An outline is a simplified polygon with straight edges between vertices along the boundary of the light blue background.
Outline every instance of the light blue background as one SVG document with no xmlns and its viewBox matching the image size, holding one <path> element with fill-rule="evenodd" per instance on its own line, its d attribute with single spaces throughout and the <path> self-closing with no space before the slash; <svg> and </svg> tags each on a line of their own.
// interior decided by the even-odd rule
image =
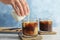
<svg viewBox="0 0 60 40">
<path fill-rule="evenodd" d="M 53 20 L 53 27 L 56 27 L 60 26 L 60 0 L 27 0 L 28 3 L 30 8 L 30 13 L 31 13 L 30 17 L 33 18 L 48 18 Z M 0 3 L 0 26 L 5 27 L 3 26 L 7 27 L 5 26 L 10 27 L 20 27 L 21 22 L 20 24 L 20 22 L 16 22 L 14 19 L 11 15 L 12 7 L 10 5 L 6 5 L 2 3 Z"/>
</svg>

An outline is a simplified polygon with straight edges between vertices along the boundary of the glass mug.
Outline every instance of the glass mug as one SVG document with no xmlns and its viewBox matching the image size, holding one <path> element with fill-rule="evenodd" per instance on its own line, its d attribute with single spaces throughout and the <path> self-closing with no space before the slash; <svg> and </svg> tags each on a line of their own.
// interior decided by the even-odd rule
<svg viewBox="0 0 60 40">
<path fill-rule="evenodd" d="M 47 31 L 51 32 L 52 30 L 52 20 L 50 19 L 39 19 L 39 27 L 40 31 Z"/>
<path fill-rule="evenodd" d="M 28 20 L 23 20 L 22 25 L 22 32 L 24 37 L 33 37 L 38 35 L 38 23 L 37 19 L 30 19 Z"/>
</svg>

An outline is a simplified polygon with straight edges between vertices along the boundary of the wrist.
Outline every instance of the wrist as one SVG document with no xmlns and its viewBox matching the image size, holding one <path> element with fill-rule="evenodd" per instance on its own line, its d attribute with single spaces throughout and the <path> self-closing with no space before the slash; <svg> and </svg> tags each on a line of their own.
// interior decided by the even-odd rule
<svg viewBox="0 0 60 40">
<path fill-rule="evenodd" d="M 0 1 L 1 3 L 1 0 Z"/>
<path fill-rule="evenodd" d="M 3 2 L 3 0 L 0 0 L 0 2 Z"/>
<path fill-rule="evenodd" d="M 10 4 L 10 1 L 12 0 L 7 1 L 9 0 L 0 0 L 0 2 L 3 2 L 5 4 Z"/>
</svg>

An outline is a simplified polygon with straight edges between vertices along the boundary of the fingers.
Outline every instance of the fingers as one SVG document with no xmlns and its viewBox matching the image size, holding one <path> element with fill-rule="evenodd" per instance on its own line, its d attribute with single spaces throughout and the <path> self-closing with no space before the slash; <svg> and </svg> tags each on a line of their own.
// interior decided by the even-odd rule
<svg viewBox="0 0 60 40">
<path fill-rule="evenodd" d="M 21 13 L 18 7 L 17 6 L 16 4 L 17 13 L 18 11 L 17 15 L 22 16 L 20 13 Z"/>
<path fill-rule="evenodd" d="M 19 0 L 22 5 L 24 11 L 24 15 L 26 15 L 27 11 L 25 3 L 23 0 Z"/>
<path fill-rule="evenodd" d="M 19 0 L 22 5 L 24 10 L 24 14 L 27 15 L 29 12 L 29 8 L 27 3 L 26 0 Z"/>
<path fill-rule="evenodd" d="M 26 9 L 27 9 L 27 13 L 30 13 L 30 11 L 28 3 L 27 4 L 26 0 L 22 0 L 25 1 Z"/>
<path fill-rule="evenodd" d="M 26 12 L 27 16 L 30 12 L 30 10 L 28 5 L 28 3 L 26 7 L 27 9 L 27 14 Z"/>
<path fill-rule="evenodd" d="M 20 15 L 18 10 L 17 7 L 13 1 L 11 4 L 12 5 L 14 9 L 18 16 L 19 15 Z"/>
<path fill-rule="evenodd" d="M 22 4 L 17 0 L 15 1 L 17 2 L 15 2 L 19 9 L 21 16 L 24 16 L 24 12 Z"/>
</svg>

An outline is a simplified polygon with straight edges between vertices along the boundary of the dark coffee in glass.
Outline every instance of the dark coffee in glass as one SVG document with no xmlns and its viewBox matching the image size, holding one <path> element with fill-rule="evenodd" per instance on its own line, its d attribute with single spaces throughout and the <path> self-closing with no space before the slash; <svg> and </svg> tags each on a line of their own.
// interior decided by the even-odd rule
<svg viewBox="0 0 60 40">
<path fill-rule="evenodd" d="M 38 22 L 36 21 L 30 21 L 30 19 L 28 23 L 28 21 L 24 21 L 22 24 L 23 35 L 26 36 L 37 36 L 38 34 Z"/>
<path fill-rule="evenodd" d="M 39 22 L 39 26 L 41 31 L 52 31 L 52 21 L 50 20 L 40 20 Z"/>
</svg>

